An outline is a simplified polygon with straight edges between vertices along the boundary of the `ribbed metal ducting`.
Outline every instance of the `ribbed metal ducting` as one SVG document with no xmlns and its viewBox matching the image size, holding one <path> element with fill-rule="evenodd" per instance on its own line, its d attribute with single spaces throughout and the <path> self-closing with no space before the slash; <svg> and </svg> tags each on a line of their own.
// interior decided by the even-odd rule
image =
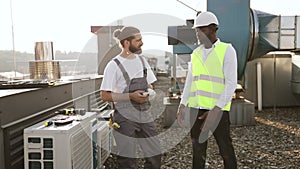
<svg viewBox="0 0 300 169">
<path fill-rule="evenodd" d="M 300 21 L 299 16 L 278 16 L 271 14 L 255 10 L 252 10 L 253 34 L 254 35 L 252 40 L 253 44 L 252 51 L 250 52 L 250 56 L 248 56 L 249 60 L 253 60 L 262 56 L 266 54 L 271 51 L 291 51 L 300 49 Z M 292 67 L 291 84 L 291 88 L 292 92 L 296 94 L 300 94 L 300 80 L 299 76 L 300 68 L 298 56 L 294 56 L 294 59 L 292 59 Z"/>
<path fill-rule="evenodd" d="M 238 75 L 240 80 L 243 77 L 245 68 L 247 62 L 264 55 L 271 51 L 283 51 L 300 50 L 300 21 L 299 16 L 280 16 L 256 10 L 250 9 L 250 0 L 241 1 L 233 0 L 222 1 L 216 0 L 209 0 L 207 3 L 207 10 L 215 13 L 220 23 L 218 32 L 218 36 L 223 41 L 232 43 L 236 50 L 238 59 Z"/>
<path fill-rule="evenodd" d="M 57 80 L 61 78 L 60 69 L 60 65 L 58 61 L 32 61 L 34 62 L 29 62 L 30 75 L 30 79 L 39 80 L 45 80 L 43 79 L 52 80 Z"/>
<path fill-rule="evenodd" d="M 260 57 L 271 51 L 277 50 L 281 51 L 300 50 L 300 23 L 299 16 L 278 16 L 264 12 L 256 10 L 251 10 L 252 18 L 252 27 L 253 25 L 252 31 L 253 35 L 252 39 L 253 43 L 253 49 L 250 56 L 248 56 L 249 60 L 252 60 Z"/>
<path fill-rule="evenodd" d="M 54 60 L 53 47 L 53 42 L 36 42 L 35 45 L 35 60 L 49 60 L 47 61 L 51 60 Z"/>
<path fill-rule="evenodd" d="M 53 49 L 53 43 L 51 42 L 36 42 L 35 45 L 35 61 L 30 61 L 29 64 L 30 75 L 30 79 L 37 80 L 56 80 L 60 79 L 61 75 L 60 74 L 60 67 L 59 62 L 54 60 Z"/>
</svg>

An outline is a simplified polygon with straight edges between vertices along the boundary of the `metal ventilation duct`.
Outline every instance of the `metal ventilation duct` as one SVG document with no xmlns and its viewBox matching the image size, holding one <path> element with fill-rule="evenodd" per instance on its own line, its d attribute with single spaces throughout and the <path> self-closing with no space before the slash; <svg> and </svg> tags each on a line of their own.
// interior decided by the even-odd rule
<svg viewBox="0 0 300 169">
<path fill-rule="evenodd" d="M 300 50 L 300 21 L 299 16 L 278 16 L 271 14 L 255 10 L 251 10 L 252 24 L 253 44 L 253 50 L 249 56 L 248 55 L 249 60 L 252 60 L 261 56 L 262 56 L 271 51 L 280 50 Z"/>
<path fill-rule="evenodd" d="M 36 42 L 35 45 L 35 60 L 39 61 L 44 60 L 54 60 L 53 49 L 53 42 Z"/>
<path fill-rule="evenodd" d="M 36 42 L 35 45 L 35 61 L 33 61 L 29 62 L 30 75 L 30 79 L 37 80 L 55 80 L 60 79 L 61 75 L 60 74 L 60 68 L 59 61 L 55 61 L 54 59 L 53 50 L 53 43 L 51 42 Z"/>
<path fill-rule="evenodd" d="M 238 63 L 238 78 L 240 79 L 243 77 L 247 62 L 260 57 L 271 51 L 300 51 L 300 20 L 299 16 L 279 16 L 256 10 L 250 9 L 250 0 L 228 0 L 224 1 L 214 0 L 208 0 L 207 10 L 212 11 L 216 14 L 221 24 L 220 26 L 219 37 L 225 41 L 231 42 L 237 51 Z M 292 69 L 291 86 L 293 94 L 294 93 L 300 94 L 300 67 L 293 58 Z"/>
</svg>

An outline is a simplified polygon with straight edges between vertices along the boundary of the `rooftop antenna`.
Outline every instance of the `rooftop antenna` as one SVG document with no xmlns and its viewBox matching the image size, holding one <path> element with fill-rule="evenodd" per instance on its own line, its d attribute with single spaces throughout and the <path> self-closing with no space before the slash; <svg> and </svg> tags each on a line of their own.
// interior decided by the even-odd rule
<svg viewBox="0 0 300 169">
<path fill-rule="evenodd" d="M 11 20 L 12 37 L 12 42 L 13 52 L 12 50 L 13 54 L 14 66 L 14 75 L 16 79 L 16 64 L 15 49 L 15 43 L 14 32 L 14 28 L 13 15 L 12 4 L 12 0 L 10 0 L 10 6 Z"/>
<path fill-rule="evenodd" d="M 201 11 L 197 11 L 197 10 L 193 8 L 179 0 L 177 0 L 178 2 L 191 9 L 197 13 L 197 16 L 200 12 L 201 14 Z"/>
</svg>

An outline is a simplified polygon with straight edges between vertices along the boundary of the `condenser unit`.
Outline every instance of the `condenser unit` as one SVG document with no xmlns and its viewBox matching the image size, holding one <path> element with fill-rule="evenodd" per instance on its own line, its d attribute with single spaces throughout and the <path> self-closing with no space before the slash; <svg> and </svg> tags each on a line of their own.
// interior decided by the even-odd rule
<svg viewBox="0 0 300 169">
<path fill-rule="evenodd" d="M 86 112 L 85 115 L 74 115 L 74 119 L 70 124 L 57 125 L 53 124 L 45 127 L 45 122 L 49 122 L 53 120 L 53 118 L 43 121 L 32 126 L 28 128 L 24 129 L 24 168 L 27 169 L 89 169 L 98 168 L 95 165 L 95 156 L 97 156 L 93 148 L 93 137 L 92 139 L 94 125 L 98 125 L 96 117 L 96 113 L 92 112 Z"/>
<path fill-rule="evenodd" d="M 97 133 L 97 141 L 98 145 L 97 149 L 98 153 L 98 167 L 101 168 L 102 168 L 104 163 L 107 159 L 109 156 L 111 152 L 112 144 L 113 140 L 112 131 L 109 127 L 109 124 L 108 119 L 110 118 L 110 114 L 111 114 L 115 111 L 113 110 L 104 110 L 97 116 L 99 121 L 98 120 Z"/>
<path fill-rule="evenodd" d="M 101 168 L 106 160 L 109 156 L 111 151 L 111 134 L 110 130 L 108 126 L 108 122 L 106 121 L 100 121 L 99 124 L 99 126 L 97 130 L 98 131 L 97 133 L 98 139 L 97 137 L 98 147 L 98 162 L 99 168 Z"/>
</svg>

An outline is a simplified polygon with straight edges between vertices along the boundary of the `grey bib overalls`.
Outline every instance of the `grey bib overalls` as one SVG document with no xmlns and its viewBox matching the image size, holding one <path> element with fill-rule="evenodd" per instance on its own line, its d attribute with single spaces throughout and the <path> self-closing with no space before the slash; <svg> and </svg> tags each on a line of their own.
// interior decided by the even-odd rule
<svg viewBox="0 0 300 169">
<path fill-rule="evenodd" d="M 150 101 L 141 104 L 131 100 L 129 101 L 119 102 L 114 105 L 115 110 L 114 117 L 114 121 L 120 125 L 120 128 L 114 129 L 113 134 L 116 141 L 118 154 L 118 169 L 136 169 L 137 145 L 139 145 L 143 153 L 139 157 L 145 158 L 145 168 L 150 169 L 156 169 L 160 168 L 161 164 L 161 151 L 155 124 L 153 121 L 152 115 L 150 111 Z M 139 57 L 143 65 L 143 77 L 139 78 L 134 78 L 130 80 L 128 74 L 121 63 L 117 59 L 113 59 L 117 64 L 121 70 L 126 81 L 127 86 L 123 93 L 129 93 L 133 92 L 137 90 L 142 90 L 147 91 L 148 86 L 147 77 L 147 70 L 143 59 L 140 55 Z"/>
</svg>

